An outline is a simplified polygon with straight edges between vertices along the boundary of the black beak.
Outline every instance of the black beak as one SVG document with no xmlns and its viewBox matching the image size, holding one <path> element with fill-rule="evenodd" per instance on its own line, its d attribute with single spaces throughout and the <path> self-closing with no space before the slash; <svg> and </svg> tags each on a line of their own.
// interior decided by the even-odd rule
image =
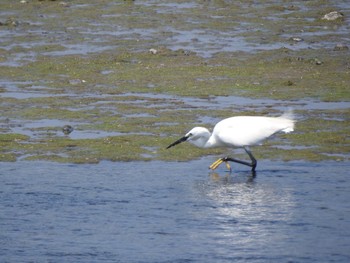
<svg viewBox="0 0 350 263">
<path fill-rule="evenodd" d="M 168 149 L 172 147 L 185 141 L 188 139 L 188 136 L 185 136 L 181 138 L 168 146 L 166 149 Z"/>
</svg>

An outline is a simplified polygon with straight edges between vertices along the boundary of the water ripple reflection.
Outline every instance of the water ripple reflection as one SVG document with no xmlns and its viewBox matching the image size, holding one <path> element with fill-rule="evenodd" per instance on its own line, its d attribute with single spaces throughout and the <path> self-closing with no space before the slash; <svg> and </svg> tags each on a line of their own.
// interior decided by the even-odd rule
<svg viewBox="0 0 350 263">
<path fill-rule="evenodd" d="M 350 181 L 346 170 L 350 167 L 345 163 L 303 163 L 261 162 L 255 178 L 245 169 L 229 175 L 219 170 L 219 174 L 209 174 L 203 169 L 209 161 L 205 159 L 183 163 L 152 162 L 122 163 L 103 162 L 95 165 L 77 165 L 35 162 L 0 163 L 0 258 L 0 262 L 102 262 L 285 262 L 289 261 L 296 262 L 349 262 L 350 254 L 348 250 L 350 237 L 350 207 L 349 203 Z"/>
</svg>

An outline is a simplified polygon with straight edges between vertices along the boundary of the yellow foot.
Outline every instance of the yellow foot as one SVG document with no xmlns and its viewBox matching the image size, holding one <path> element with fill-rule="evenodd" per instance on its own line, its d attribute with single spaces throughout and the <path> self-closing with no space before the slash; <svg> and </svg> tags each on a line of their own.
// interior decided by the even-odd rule
<svg viewBox="0 0 350 263">
<path fill-rule="evenodd" d="M 211 164 L 209 167 L 211 170 L 215 170 L 223 161 L 221 157 L 220 159 L 219 159 Z"/>
<path fill-rule="evenodd" d="M 218 166 L 224 162 L 225 162 L 226 166 L 229 171 L 231 171 L 231 167 L 229 163 L 226 161 L 225 161 L 221 158 L 219 159 L 210 165 L 209 167 L 211 170 L 215 170 Z"/>
<path fill-rule="evenodd" d="M 226 166 L 229 171 L 231 172 L 232 171 L 231 168 L 230 164 L 226 161 L 225 162 Z"/>
</svg>

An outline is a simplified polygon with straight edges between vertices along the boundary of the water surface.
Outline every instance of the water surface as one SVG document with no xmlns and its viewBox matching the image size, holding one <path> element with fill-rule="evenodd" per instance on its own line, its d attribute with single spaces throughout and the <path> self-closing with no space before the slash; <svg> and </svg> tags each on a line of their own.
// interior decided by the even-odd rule
<svg viewBox="0 0 350 263">
<path fill-rule="evenodd" d="M 223 166 L 214 174 L 206 170 L 213 158 L 206 157 L 200 160 L 188 162 L 102 162 L 98 164 L 75 165 L 44 162 L 32 162 L 0 163 L 0 258 L 0 262 L 349 262 L 350 228 L 350 183 L 347 163 L 328 162 L 318 163 L 261 161 L 255 178 L 245 167 L 234 165 L 234 173 L 228 174 Z"/>
</svg>

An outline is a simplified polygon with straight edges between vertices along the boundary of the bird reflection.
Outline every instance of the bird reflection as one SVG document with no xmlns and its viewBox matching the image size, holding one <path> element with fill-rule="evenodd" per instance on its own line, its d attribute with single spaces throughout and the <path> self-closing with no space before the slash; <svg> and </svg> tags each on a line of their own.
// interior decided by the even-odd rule
<svg viewBox="0 0 350 263">
<path fill-rule="evenodd" d="M 242 177 L 237 175 L 232 174 L 229 170 L 225 175 L 221 175 L 216 172 L 213 172 L 209 173 L 209 175 L 213 181 L 220 181 L 228 184 L 237 183 L 242 183 Z M 248 172 L 244 172 L 244 174 L 247 174 L 246 181 L 244 182 L 249 183 L 253 183 L 257 175 L 256 171 L 251 171 L 250 173 Z"/>
<path fill-rule="evenodd" d="M 195 191 L 200 198 L 195 199 L 201 201 L 200 209 L 194 209 L 193 211 L 196 218 L 200 218 L 201 222 L 209 228 L 215 229 L 214 237 L 217 243 L 224 245 L 228 244 L 233 247 L 237 247 L 255 242 L 258 242 L 267 246 L 276 243 L 280 238 L 285 236 L 284 229 L 278 226 L 285 225 L 293 215 L 294 200 L 289 192 L 282 189 L 272 182 L 264 180 L 266 174 L 269 174 L 263 170 L 259 172 L 262 176 L 261 180 L 256 180 L 257 172 L 248 172 L 243 170 L 234 173 L 224 172 L 212 172 L 208 174 L 208 178 L 203 178 L 195 184 Z M 271 226 L 278 230 L 277 234 L 271 234 Z"/>
</svg>

